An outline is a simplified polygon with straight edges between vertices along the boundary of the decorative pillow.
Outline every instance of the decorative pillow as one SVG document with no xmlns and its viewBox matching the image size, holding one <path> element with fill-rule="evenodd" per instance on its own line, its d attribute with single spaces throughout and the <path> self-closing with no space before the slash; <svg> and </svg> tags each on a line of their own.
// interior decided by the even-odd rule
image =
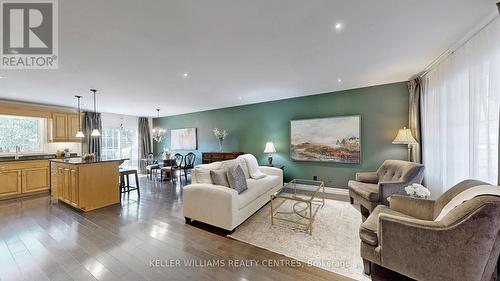
<svg viewBox="0 0 500 281">
<path fill-rule="evenodd" d="M 227 179 L 229 183 L 230 188 L 234 189 L 240 194 L 248 188 L 247 185 L 245 175 L 241 167 L 239 165 L 234 168 L 230 169 L 228 169 L 227 174 Z"/>
<path fill-rule="evenodd" d="M 246 161 L 249 172 L 251 178 L 256 179 L 260 179 L 265 177 L 267 175 L 260 171 L 258 163 L 256 157 L 251 154 L 245 154 L 240 156 L 241 157 Z"/>
<path fill-rule="evenodd" d="M 229 187 L 229 183 L 227 177 L 227 169 L 219 169 L 217 170 L 211 170 L 210 173 L 213 184 L 223 186 Z"/>
<path fill-rule="evenodd" d="M 193 178 L 193 183 L 213 184 L 211 177 L 210 172 L 210 170 L 216 170 L 221 168 L 221 163 L 219 162 L 213 162 L 215 163 L 205 164 L 199 165 L 194 168 L 193 173 L 194 177 Z"/>
<path fill-rule="evenodd" d="M 237 160 L 242 169 L 245 174 L 246 179 L 249 179 L 250 177 L 250 176 L 247 164 L 244 158 L 240 157 L 239 157 L 235 160 Z"/>
</svg>

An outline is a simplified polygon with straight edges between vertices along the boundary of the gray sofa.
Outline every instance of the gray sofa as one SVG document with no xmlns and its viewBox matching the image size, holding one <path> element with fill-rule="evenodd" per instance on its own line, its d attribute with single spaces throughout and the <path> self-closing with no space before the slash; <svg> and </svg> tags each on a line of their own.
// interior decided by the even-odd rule
<svg viewBox="0 0 500 281">
<path fill-rule="evenodd" d="M 390 197 L 390 207 L 381 205 L 376 207 L 373 212 L 360 227 L 361 249 L 361 255 L 364 261 L 366 275 L 370 273 L 371 262 L 417 280 L 471 280 L 484 281 L 496 280 L 496 271 L 497 263 L 500 252 L 500 196 L 485 195 L 477 196 L 460 204 L 445 215 L 439 220 L 435 220 L 446 204 L 463 191 L 485 183 L 473 180 L 466 180 L 453 187 L 436 200 L 427 200 L 395 195 Z"/>
<path fill-rule="evenodd" d="M 414 183 L 421 183 L 423 179 L 424 166 L 420 164 L 412 162 L 397 160 L 386 160 L 379 168 L 376 172 L 356 173 L 356 180 L 352 180 L 348 182 L 350 200 L 352 205 L 356 200 L 360 205 L 363 220 L 366 219 L 376 206 L 381 204 L 388 205 L 387 197 L 395 194 L 406 195 L 404 187 Z"/>
</svg>

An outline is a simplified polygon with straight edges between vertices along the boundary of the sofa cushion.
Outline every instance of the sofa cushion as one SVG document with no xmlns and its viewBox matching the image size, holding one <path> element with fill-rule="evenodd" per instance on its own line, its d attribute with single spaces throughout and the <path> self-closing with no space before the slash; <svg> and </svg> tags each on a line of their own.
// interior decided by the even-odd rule
<svg viewBox="0 0 500 281">
<path fill-rule="evenodd" d="M 238 200 L 239 210 L 245 207 L 267 192 L 281 183 L 281 177 L 273 175 L 269 175 L 264 178 L 258 180 L 252 179 L 248 179 L 247 182 L 248 190 L 238 196 Z"/>
<path fill-rule="evenodd" d="M 249 189 L 252 188 L 256 188 L 263 187 L 264 189 L 263 193 L 267 192 L 270 189 L 280 184 L 281 182 L 280 177 L 275 175 L 267 175 L 266 177 L 259 179 L 253 179 L 251 178 L 247 180 L 247 184 Z"/>
<path fill-rule="evenodd" d="M 231 168 L 227 170 L 227 179 L 231 188 L 234 189 L 240 194 L 246 190 L 248 189 L 245 176 L 243 171 L 241 167 L 238 165 L 237 167 Z"/>
<path fill-rule="evenodd" d="M 365 183 L 351 180 L 348 183 L 349 189 L 353 192 L 366 199 L 370 201 L 375 202 L 379 200 L 379 191 L 378 184 Z"/>
<path fill-rule="evenodd" d="M 213 163 L 200 165 L 196 166 L 193 170 L 194 177 L 196 180 L 195 184 L 196 183 L 213 184 L 213 182 L 210 174 L 210 170 L 216 170 L 221 168 L 221 162 L 215 162 Z"/>
<path fill-rule="evenodd" d="M 223 186 L 229 187 L 229 183 L 227 177 L 227 169 L 219 169 L 217 170 L 210 170 L 210 173 L 213 184 Z"/>
<path fill-rule="evenodd" d="M 379 243 L 378 237 L 379 215 L 383 213 L 395 215 L 403 217 L 411 218 L 411 217 L 398 212 L 392 210 L 386 206 L 382 205 L 378 205 L 372 212 L 368 217 L 360 226 L 359 232 L 361 240 L 365 243 L 374 246 L 378 246 L 378 241 Z"/>
</svg>

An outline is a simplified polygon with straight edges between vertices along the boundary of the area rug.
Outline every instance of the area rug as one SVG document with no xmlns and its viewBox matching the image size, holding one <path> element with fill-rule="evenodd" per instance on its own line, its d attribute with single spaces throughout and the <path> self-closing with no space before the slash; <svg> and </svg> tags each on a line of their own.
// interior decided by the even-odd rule
<svg viewBox="0 0 500 281">
<path fill-rule="evenodd" d="M 318 210 L 311 235 L 306 232 L 303 227 L 285 221 L 276 221 L 272 226 L 270 219 L 270 205 L 268 204 L 237 228 L 229 237 L 300 261 L 357 280 L 370 280 L 363 272 L 363 265 L 360 253 L 359 225 L 361 224 L 361 216 L 357 207 L 346 202 L 331 200 L 326 200 L 325 205 Z"/>
</svg>

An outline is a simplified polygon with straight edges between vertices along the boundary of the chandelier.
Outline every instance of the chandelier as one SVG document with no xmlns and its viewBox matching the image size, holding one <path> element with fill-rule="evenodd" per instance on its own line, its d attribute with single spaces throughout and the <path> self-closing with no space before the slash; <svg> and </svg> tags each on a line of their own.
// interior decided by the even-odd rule
<svg viewBox="0 0 500 281">
<path fill-rule="evenodd" d="M 152 130 L 152 137 L 154 141 L 158 142 L 158 143 L 162 141 L 165 135 L 166 131 L 166 130 L 160 127 L 154 127 Z M 160 109 L 156 109 L 157 111 L 157 118 L 161 117 L 159 115 Z"/>
</svg>

